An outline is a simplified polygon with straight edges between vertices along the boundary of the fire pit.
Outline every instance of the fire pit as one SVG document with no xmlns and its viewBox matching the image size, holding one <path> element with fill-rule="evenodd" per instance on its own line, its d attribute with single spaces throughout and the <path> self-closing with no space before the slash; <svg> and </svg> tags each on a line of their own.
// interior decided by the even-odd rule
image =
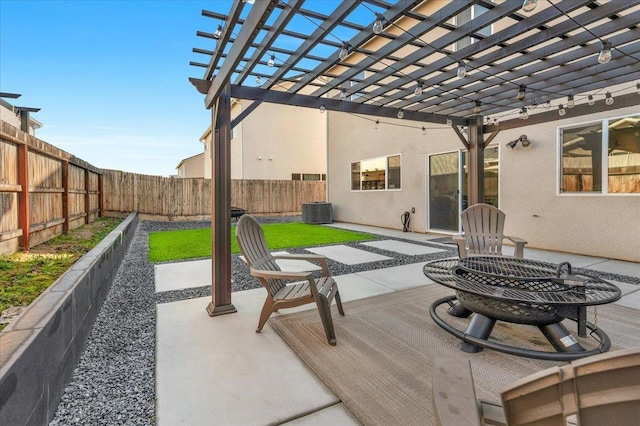
<svg viewBox="0 0 640 426">
<path fill-rule="evenodd" d="M 618 287 L 598 277 L 582 273 L 573 275 L 569 263 L 557 265 L 538 261 L 498 256 L 475 256 L 463 259 L 453 258 L 431 261 L 424 266 L 424 274 L 438 283 L 454 289 L 456 295 L 435 301 L 430 310 L 431 316 L 438 325 L 462 340 L 459 349 L 469 352 L 478 352 L 484 347 L 518 355 L 541 359 L 571 360 L 606 351 L 610 348 L 609 338 L 603 331 L 587 321 L 586 306 L 610 303 L 622 296 Z M 557 352 L 547 352 L 507 346 L 487 340 L 497 320 L 513 323 L 537 326 Z M 568 318 L 578 323 L 578 336 L 585 338 L 589 329 L 601 343 L 597 349 L 586 351 L 560 322 Z M 451 304 L 448 314 L 460 317 L 473 316 L 465 332 L 454 328 L 437 315 L 436 307 L 445 303 Z M 458 305 L 451 303 L 457 299 Z"/>
</svg>

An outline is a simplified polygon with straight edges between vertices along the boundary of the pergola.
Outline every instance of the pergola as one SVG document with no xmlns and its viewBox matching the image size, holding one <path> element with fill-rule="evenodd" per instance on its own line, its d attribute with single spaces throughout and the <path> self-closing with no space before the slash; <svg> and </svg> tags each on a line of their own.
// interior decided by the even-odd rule
<svg viewBox="0 0 640 426">
<path fill-rule="evenodd" d="M 213 149 L 212 174 L 213 296 L 207 310 L 212 316 L 236 311 L 231 302 L 230 207 L 230 144 L 232 128 L 263 102 L 337 111 L 377 118 L 399 118 L 415 124 L 434 123 L 451 127 L 469 152 L 469 204 L 483 200 L 483 150 L 499 131 L 559 119 L 561 110 L 570 109 L 575 116 L 607 109 L 613 94 L 601 90 L 640 79 L 640 0 L 463 0 L 349 0 L 337 1 L 291 0 L 235 0 L 227 15 L 204 10 L 201 14 L 212 19 L 211 30 L 197 34 L 215 42 L 214 50 L 192 49 L 195 53 L 204 55 L 207 61 L 190 63 L 205 70 L 203 77 L 189 79 L 205 98 L 205 107 L 212 110 Z M 231 98 L 254 101 L 237 117 L 231 121 Z M 637 93 L 615 96 L 616 106 L 638 105 Z"/>
</svg>

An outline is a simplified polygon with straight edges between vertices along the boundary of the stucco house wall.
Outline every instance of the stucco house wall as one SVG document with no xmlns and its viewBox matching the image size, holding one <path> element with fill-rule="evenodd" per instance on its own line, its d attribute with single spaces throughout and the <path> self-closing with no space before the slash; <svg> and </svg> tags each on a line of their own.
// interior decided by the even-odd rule
<svg viewBox="0 0 640 426">
<path fill-rule="evenodd" d="M 179 178 L 201 178 L 204 176 L 203 171 L 203 167 L 204 155 L 205 154 L 201 153 L 185 159 L 180 162 L 176 168 L 178 173 L 177 174 Z"/>
<path fill-rule="evenodd" d="M 558 193 L 558 168 L 559 156 L 558 127 L 567 125 L 639 113 L 638 107 L 627 107 L 500 132 L 490 146 L 499 146 L 500 170 L 500 208 L 507 214 L 506 233 L 524 238 L 529 242 L 527 246 L 640 262 L 640 221 L 636 220 L 640 212 L 640 194 L 595 195 Z M 402 229 L 401 214 L 414 206 L 410 227 L 413 232 L 426 232 L 428 220 L 427 192 L 428 180 L 427 163 L 428 155 L 462 149 L 462 143 L 451 129 L 428 129 L 425 136 L 419 130 L 423 123 L 384 119 L 384 122 L 417 127 L 413 128 L 401 127 L 382 123 L 375 129 L 372 121 L 337 112 L 330 112 L 328 123 L 328 201 L 332 203 L 335 220 Z M 401 172 L 403 188 L 399 191 L 351 191 L 351 162 L 396 154 L 402 155 Z M 534 144 L 529 148 L 506 149 L 505 144 L 516 139 L 525 133 Z"/>
</svg>

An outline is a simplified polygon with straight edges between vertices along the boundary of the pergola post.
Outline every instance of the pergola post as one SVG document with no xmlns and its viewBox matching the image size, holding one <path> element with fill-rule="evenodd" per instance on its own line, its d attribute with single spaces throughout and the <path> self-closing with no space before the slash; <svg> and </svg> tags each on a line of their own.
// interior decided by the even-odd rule
<svg viewBox="0 0 640 426">
<path fill-rule="evenodd" d="M 483 116 L 475 116 L 469 120 L 468 130 L 469 142 L 468 153 L 469 151 L 468 166 L 468 206 L 484 202 L 484 148 L 485 146 L 483 132 Z"/>
<path fill-rule="evenodd" d="M 236 308 L 231 304 L 231 219 L 229 207 L 231 203 L 231 175 L 230 171 L 231 157 L 230 149 L 231 135 L 231 107 L 230 88 L 228 83 L 219 95 L 216 107 L 212 108 L 212 180 L 211 186 L 212 196 L 211 228 L 212 232 L 212 299 L 207 307 L 207 311 L 210 316 L 214 316 L 236 312 Z"/>
</svg>

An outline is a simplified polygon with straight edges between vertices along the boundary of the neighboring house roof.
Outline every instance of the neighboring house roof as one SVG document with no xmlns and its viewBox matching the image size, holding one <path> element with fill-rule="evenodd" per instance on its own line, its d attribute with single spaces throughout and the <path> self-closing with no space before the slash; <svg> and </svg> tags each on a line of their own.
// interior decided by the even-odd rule
<svg viewBox="0 0 640 426">
<path fill-rule="evenodd" d="M 188 161 L 204 155 L 204 153 L 198 153 L 200 154 L 193 155 L 193 156 L 182 159 L 178 165 L 177 164 L 176 169 L 179 169 L 184 163 Z"/>
</svg>

